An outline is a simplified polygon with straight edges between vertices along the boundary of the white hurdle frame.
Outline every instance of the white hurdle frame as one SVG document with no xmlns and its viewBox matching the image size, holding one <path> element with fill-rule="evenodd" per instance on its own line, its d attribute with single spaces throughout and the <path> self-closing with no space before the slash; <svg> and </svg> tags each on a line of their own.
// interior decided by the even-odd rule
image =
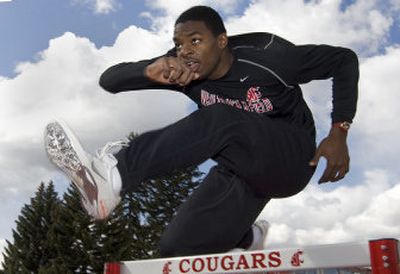
<svg viewBox="0 0 400 274">
<path fill-rule="evenodd" d="M 390 238 L 360 242 L 346 243 L 323 245 L 319 245 L 297 248 L 275 249 L 269 249 L 257 251 L 232 253 L 215 254 L 195 256 L 116 262 L 105 263 L 104 274 L 160 274 L 219 273 L 292 273 L 299 271 L 322 269 L 358 269 L 365 268 L 373 274 L 400 274 L 400 249 L 399 240 Z"/>
</svg>

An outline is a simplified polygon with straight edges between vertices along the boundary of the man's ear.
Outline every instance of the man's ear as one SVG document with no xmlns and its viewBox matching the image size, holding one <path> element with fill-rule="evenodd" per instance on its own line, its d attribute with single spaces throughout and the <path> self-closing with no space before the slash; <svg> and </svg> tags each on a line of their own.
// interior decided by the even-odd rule
<svg viewBox="0 0 400 274">
<path fill-rule="evenodd" d="M 218 46 L 222 49 L 227 47 L 228 43 L 228 37 L 226 33 L 221 33 L 220 35 L 219 33 L 217 40 L 218 38 Z"/>
</svg>

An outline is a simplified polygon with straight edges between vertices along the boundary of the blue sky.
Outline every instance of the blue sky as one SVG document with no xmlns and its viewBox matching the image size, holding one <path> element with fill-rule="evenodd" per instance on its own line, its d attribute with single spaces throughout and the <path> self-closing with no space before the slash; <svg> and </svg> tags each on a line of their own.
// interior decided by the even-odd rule
<svg viewBox="0 0 400 274">
<path fill-rule="evenodd" d="M 131 0 L 120 0 L 114 11 L 109 12 L 105 14 L 95 14 L 92 7 L 87 3 L 78 3 L 83 1 L 64 1 L 40 0 L 32 1 L 15 0 L 4 2 L 0 1 L 0 32 L 2 40 L 0 44 L 0 58 L 1 62 L 0 71 L 0 75 L 10 77 L 17 75 L 14 70 L 17 63 L 23 61 L 33 61 L 37 52 L 47 48 L 49 39 L 62 35 L 65 31 L 70 31 L 79 36 L 87 37 L 99 47 L 105 45 L 111 45 L 120 31 L 133 24 L 140 27 L 146 28 L 150 28 L 151 23 L 149 19 L 141 16 L 142 12 L 148 11 L 145 1 Z M 388 38 L 388 44 L 400 43 L 400 27 L 398 23 L 391 28 Z M 356 1 L 353 0 L 341 1 L 341 8 L 344 9 Z M 247 1 L 241 1 L 242 3 L 236 9 L 239 15 L 247 3 Z"/>
<path fill-rule="evenodd" d="M 33 61 L 36 53 L 48 47 L 48 43 L 49 39 L 60 36 L 66 31 L 70 31 L 79 36 L 87 37 L 99 47 L 112 44 L 119 32 L 130 25 L 134 25 L 149 29 L 152 25 L 148 18 L 141 16 L 141 13 L 150 10 L 145 1 L 133 0 L 123 0 L 119 1 L 114 10 L 106 13 L 93 13 L 93 4 L 87 1 L 67 1 L 41 0 L 31 1 L 15 0 L 5 2 L 0 1 L 0 17 L 1 19 L 0 32 L 2 39 L 0 46 L 0 58 L 1 62 L 0 71 L 0 75 L 7 76 L 15 76 L 14 68 L 17 63 L 23 61 Z M 156 15 L 163 12 L 161 10 L 153 10 L 151 11 Z M 240 6 L 236 9 L 240 12 Z"/>
<path fill-rule="evenodd" d="M 309 186 L 303 193 L 291 198 L 271 202 L 261 215 L 272 222 L 270 245 L 287 245 L 346 241 L 357 238 L 400 235 L 400 207 L 400 173 L 398 166 L 400 127 L 400 110 L 397 105 L 400 69 L 400 0 L 347 1 L 333 0 L 308 1 L 296 0 L 223 0 L 219 1 L 203 0 L 156 0 L 152 1 L 124 0 L 0 0 L 0 168 L 1 199 L 0 248 L 5 239 L 11 240 L 11 230 L 22 206 L 27 203 L 41 181 L 54 180 L 57 190 L 63 191 L 68 183 L 67 179 L 48 162 L 43 150 L 42 137 L 43 128 L 51 117 L 62 117 L 74 128 L 89 151 L 93 151 L 107 141 L 122 137 L 131 131 L 140 132 L 166 125 L 183 117 L 193 110 L 193 104 L 183 96 L 165 91 L 140 92 L 110 95 L 99 88 L 97 82 L 99 74 L 110 65 L 127 60 L 138 60 L 159 55 L 170 47 L 172 26 L 177 14 L 193 4 L 208 4 L 223 12 L 228 32 L 232 34 L 253 31 L 266 31 L 275 33 L 298 44 L 307 43 L 324 43 L 350 47 L 358 53 L 360 60 L 360 98 L 357 115 L 349 137 L 352 171 L 341 183 L 319 186 L 316 182 L 324 167 L 323 159 Z M 305 97 L 316 118 L 319 141 L 328 133 L 330 121 L 330 81 L 317 81 L 303 87 Z"/>
<path fill-rule="evenodd" d="M 149 27 L 149 21 L 139 15 L 146 9 L 143 1 L 121 1 L 116 11 L 105 14 L 94 14 L 91 6 L 83 3 L 78 3 L 72 1 L 48 0 L 37 0 L 33 1 L 15 0 L 10 2 L 0 2 L 0 32 L 2 41 L 0 44 L 0 58 L 1 62 L 0 71 L 0 75 L 7 76 L 15 76 L 14 68 L 17 62 L 34 60 L 36 53 L 48 47 L 48 43 L 49 39 L 60 36 L 66 31 L 70 31 L 79 36 L 87 37 L 98 46 L 107 45 L 111 45 L 120 31 L 132 24 L 143 27 Z"/>
</svg>

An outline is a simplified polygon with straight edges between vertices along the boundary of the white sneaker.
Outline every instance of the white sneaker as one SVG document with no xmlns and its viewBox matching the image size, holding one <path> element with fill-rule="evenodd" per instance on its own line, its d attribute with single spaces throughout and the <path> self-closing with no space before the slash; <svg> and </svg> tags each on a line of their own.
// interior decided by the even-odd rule
<svg viewBox="0 0 400 274">
<path fill-rule="evenodd" d="M 48 124 L 45 129 L 44 138 L 46 151 L 50 160 L 63 171 L 67 174 L 81 194 L 81 201 L 84 208 L 91 217 L 98 220 L 107 218 L 120 201 L 121 199 L 120 193 L 121 179 L 119 172 L 116 166 L 118 161 L 115 158 L 109 151 L 116 146 L 122 147 L 127 144 L 121 141 L 108 144 L 104 147 L 94 156 L 86 152 L 81 145 L 78 139 L 69 127 L 63 121 L 56 121 Z M 119 185 L 119 190 L 115 187 Z"/>
<path fill-rule="evenodd" d="M 249 251 L 263 250 L 264 248 L 264 243 L 267 236 L 270 225 L 266 220 L 258 220 L 252 225 L 253 235 L 253 240 L 251 244 L 247 249 L 239 248 L 235 248 L 229 251 L 229 253 L 236 253 L 240 252 Z"/>
<path fill-rule="evenodd" d="M 249 251 L 258 250 L 263 250 L 264 248 L 264 243 L 267 236 L 270 225 L 266 220 L 259 220 L 254 223 L 252 227 L 253 233 L 253 241 L 249 248 L 245 249 Z"/>
</svg>

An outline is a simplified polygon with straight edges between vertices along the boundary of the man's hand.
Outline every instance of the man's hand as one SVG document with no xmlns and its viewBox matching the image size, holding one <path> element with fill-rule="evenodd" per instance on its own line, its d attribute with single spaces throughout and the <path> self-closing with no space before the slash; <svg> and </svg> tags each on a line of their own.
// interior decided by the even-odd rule
<svg viewBox="0 0 400 274">
<path fill-rule="evenodd" d="M 326 138 L 322 140 L 317 149 L 314 157 L 309 164 L 312 166 L 317 166 L 318 163 L 321 156 L 325 157 L 327 160 L 327 165 L 325 170 L 322 176 L 319 180 L 319 183 L 331 182 L 335 182 L 343 178 L 349 169 L 350 160 L 346 140 L 347 132 L 343 132 L 340 128 L 332 128 L 330 134 Z"/>
<path fill-rule="evenodd" d="M 190 69 L 187 65 L 182 62 L 176 57 L 161 57 L 151 64 L 147 66 L 145 70 L 145 74 L 149 79 L 162 84 L 175 84 L 180 86 L 184 86 L 188 85 L 191 81 L 199 79 L 199 74 L 192 71 Z"/>
</svg>

